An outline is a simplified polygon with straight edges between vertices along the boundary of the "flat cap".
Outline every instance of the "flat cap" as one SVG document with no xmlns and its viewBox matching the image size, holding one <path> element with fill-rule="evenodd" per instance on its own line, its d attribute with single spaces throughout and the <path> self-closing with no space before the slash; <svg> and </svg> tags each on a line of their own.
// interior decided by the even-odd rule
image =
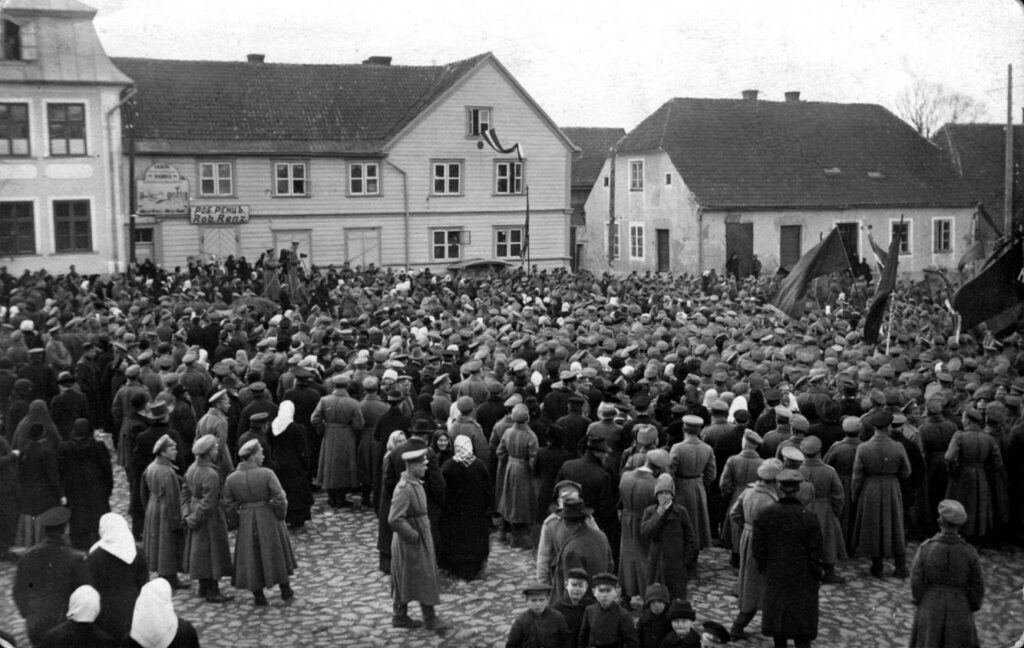
<svg viewBox="0 0 1024 648">
<path fill-rule="evenodd" d="M 157 455 L 166 447 L 175 444 L 174 440 L 168 435 L 164 434 L 157 440 L 153 447 L 152 455 Z"/>
<path fill-rule="evenodd" d="M 789 446 L 785 446 L 779 451 L 784 460 L 795 462 L 802 462 L 804 459 L 804 455 L 798 447 L 790 445 Z"/>
<path fill-rule="evenodd" d="M 810 456 L 818 454 L 822 448 L 822 441 L 816 436 L 807 436 L 800 444 L 799 450 L 805 455 Z"/>
<path fill-rule="evenodd" d="M 238 453 L 239 457 L 248 457 L 261 447 L 258 439 L 253 438 L 248 441 L 239 448 Z"/>
<path fill-rule="evenodd" d="M 648 451 L 645 456 L 648 463 L 663 470 L 667 469 L 671 464 L 671 457 L 668 451 L 659 448 Z"/>
<path fill-rule="evenodd" d="M 37 523 L 44 528 L 55 528 L 60 527 L 67 523 L 71 516 L 71 512 L 69 508 L 62 506 L 57 506 L 49 509 L 38 516 Z"/>
<path fill-rule="evenodd" d="M 965 508 L 960 502 L 950 499 L 945 499 L 940 502 L 938 506 L 938 513 L 940 520 L 948 524 L 961 526 L 967 522 L 967 514 Z"/>
<path fill-rule="evenodd" d="M 192 454 L 197 456 L 206 454 L 216 446 L 217 442 L 216 436 L 212 434 L 205 434 L 194 441 L 192 448 Z"/>
<path fill-rule="evenodd" d="M 690 414 L 683 416 L 682 421 L 684 427 L 691 430 L 696 429 L 700 429 L 704 424 L 702 417 Z"/>
</svg>

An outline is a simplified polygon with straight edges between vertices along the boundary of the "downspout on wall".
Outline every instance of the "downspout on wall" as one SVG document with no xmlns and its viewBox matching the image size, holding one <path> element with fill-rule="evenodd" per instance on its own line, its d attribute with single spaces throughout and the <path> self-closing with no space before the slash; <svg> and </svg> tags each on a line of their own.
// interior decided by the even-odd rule
<svg viewBox="0 0 1024 648">
<path fill-rule="evenodd" d="M 403 222 L 404 226 L 404 265 L 407 272 L 409 270 L 410 262 L 410 244 L 409 240 L 410 224 L 410 216 L 407 172 L 385 158 L 384 162 L 402 175 L 403 181 L 403 194 L 404 216 Z"/>
<path fill-rule="evenodd" d="M 698 274 L 702 274 L 704 270 L 704 239 L 705 235 L 704 228 L 704 208 L 699 205 L 697 210 L 698 222 Z"/>
<path fill-rule="evenodd" d="M 118 245 L 119 225 L 117 215 L 120 211 L 121 197 L 121 179 L 117 162 L 120 155 L 114 156 L 115 149 L 111 124 L 112 115 L 137 94 L 137 88 L 131 87 L 128 92 L 117 104 L 107 111 L 105 117 L 107 136 L 108 158 L 108 171 L 111 177 L 111 187 L 110 208 L 113 216 L 111 220 L 112 236 L 112 251 L 113 257 L 110 262 L 112 272 L 118 272 L 120 263 L 120 250 Z M 116 136 L 122 136 L 119 131 Z"/>
</svg>

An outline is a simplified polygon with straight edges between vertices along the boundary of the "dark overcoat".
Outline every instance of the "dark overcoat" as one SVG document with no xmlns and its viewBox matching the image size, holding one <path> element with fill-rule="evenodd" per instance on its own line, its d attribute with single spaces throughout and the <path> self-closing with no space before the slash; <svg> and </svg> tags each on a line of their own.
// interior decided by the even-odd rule
<svg viewBox="0 0 1024 648">
<path fill-rule="evenodd" d="M 922 543 L 915 557 L 911 572 L 911 595 L 916 608 L 910 643 L 911 648 L 976 648 L 979 644 L 973 614 L 981 608 L 985 590 L 979 558 L 976 550 L 955 533 L 942 532 Z"/>
<path fill-rule="evenodd" d="M 70 532 L 72 543 L 77 549 L 86 549 L 99 539 L 98 532 L 99 520 L 102 515 L 110 511 L 109 500 L 113 487 L 113 479 L 110 454 L 105 444 L 90 436 L 84 438 L 72 439 L 63 443 L 60 450 L 59 463 L 68 507 L 71 511 Z"/>
<path fill-rule="evenodd" d="M 911 467 L 905 450 L 901 444 L 884 434 L 876 433 L 873 437 L 858 446 L 855 456 L 851 487 L 856 505 L 856 514 L 853 534 L 854 548 L 862 555 L 887 558 L 905 554 L 905 538 L 903 520 L 903 506 L 900 481 L 910 475 Z"/>
<path fill-rule="evenodd" d="M 698 550 L 696 533 L 687 510 L 676 502 L 665 513 L 659 513 L 657 504 L 649 505 L 644 512 L 641 524 L 641 534 L 649 543 L 649 581 L 663 584 L 668 588 L 672 599 L 688 600 L 687 593 L 688 564 L 694 562 Z"/>
<path fill-rule="evenodd" d="M 208 458 L 196 458 L 186 473 L 181 496 L 181 515 L 187 529 L 183 554 L 182 570 L 195 579 L 215 579 L 232 574 L 232 566 L 226 516 L 222 505 L 220 476 L 216 467 Z"/>
<path fill-rule="evenodd" d="M 407 472 L 403 472 L 393 492 L 388 517 L 388 522 L 393 532 L 391 547 L 391 576 L 392 596 L 395 601 L 401 603 L 417 601 L 424 605 L 437 605 L 441 597 L 438 585 L 436 558 L 427 509 L 427 498 L 422 483 Z"/>
<path fill-rule="evenodd" d="M 135 559 L 129 565 L 104 549 L 98 547 L 90 551 L 86 561 L 91 585 L 99 592 L 101 603 L 100 613 L 95 623 L 111 636 L 119 640 L 125 638 L 130 631 L 135 602 L 143 585 L 149 580 L 149 572 L 144 554 L 141 550 L 137 551 Z"/>
<path fill-rule="evenodd" d="M 467 466 L 450 459 L 440 469 L 444 478 L 446 495 L 439 522 L 440 540 L 437 557 L 439 565 L 461 578 L 470 579 L 481 569 L 489 554 L 490 516 L 493 500 L 491 479 L 485 463 L 477 457 Z"/>
<path fill-rule="evenodd" d="M 88 575 L 82 554 L 58 540 L 48 538 L 30 548 L 18 561 L 15 576 L 12 597 L 19 612 L 25 620 L 27 634 L 32 645 L 39 645 L 44 634 L 64 621 L 70 596 L 75 589 L 88 582 Z"/>
<path fill-rule="evenodd" d="M 223 498 L 229 526 L 237 526 L 238 531 L 236 544 L 232 584 L 237 588 L 254 591 L 280 584 L 287 584 L 296 564 L 289 537 L 284 522 L 287 511 L 287 499 L 274 471 L 244 460 L 224 483 Z"/>
</svg>

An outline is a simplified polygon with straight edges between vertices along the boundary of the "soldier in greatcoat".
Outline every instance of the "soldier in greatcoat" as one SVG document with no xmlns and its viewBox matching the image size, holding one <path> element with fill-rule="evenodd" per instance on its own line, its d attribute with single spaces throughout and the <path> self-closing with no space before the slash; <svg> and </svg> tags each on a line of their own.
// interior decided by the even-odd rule
<svg viewBox="0 0 1024 648">
<path fill-rule="evenodd" d="M 347 492 L 359 490 L 357 436 L 362 432 L 364 421 L 359 402 L 348 394 L 349 377 L 343 373 L 333 377 L 334 391 L 321 399 L 311 418 L 312 425 L 323 432 L 323 436 L 316 481 L 320 486 L 328 491 L 330 507 L 346 507 L 351 505 L 346 498 Z"/>
<path fill-rule="evenodd" d="M 148 566 L 161 577 L 167 579 L 174 590 L 188 587 L 180 582 L 177 575 L 180 567 L 180 559 L 184 536 L 181 514 L 181 479 L 174 464 L 177 454 L 177 443 L 166 433 L 158 439 L 152 450 L 153 460 L 144 472 L 140 487 L 140 498 L 146 502 L 145 521 L 143 531 L 143 546 Z"/>
<path fill-rule="evenodd" d="M 683 420 L 684 440 L 674 445 L 670 452 L 672 463 L 670 470 L 675 479 L 676 491 L 676 501 L 687 510 L 697 534 L 698 550 L 711 546 L 711 529 L 707 501 L 706 486 L 714 480 L 718 473 L 712 448 L 698 437 L 704 421 L 695 415 L 684 415 Z M 697 552 L 692 554 L 691 572 L 696 573 Z"/>
<path fill-rule="evenodd" d="M 836 573 L 836 563 L 847 558 L 846 548 L 839 519 L 844 504 L 845 496 L 838 474 L 833 468 L 824 464 L 820 456 L 822 444 L 818 437 L 808 436 L 801 442 L 800 449 L 805 458 L 799 470 L 806 480 L 813 486 L 814 498 L 809 508 L 816 516 L 821 528 L 823 541 L 822 556 L 824 571 L 822 582 L 826 584 L 842 584 L 846 581 Z"/>
<path fill-rule="evenodd" d="M 183 570 L 199 582 L 199 594 L 209 602 L 219 603 L 229 601 L 231 597 L 220 593 L 218 581 L 222 576 L 231 576 L 232 569 L 226 517 L 221 502 L 221 480 L 215 464 L 220 451 L 217 440 L 211 435 L 205 435 L 194 442 L 192 449 L 195 460 L 186 472 L 182 494 L 182 517 L 187 528 L 183 559 Z"/>
</svg>

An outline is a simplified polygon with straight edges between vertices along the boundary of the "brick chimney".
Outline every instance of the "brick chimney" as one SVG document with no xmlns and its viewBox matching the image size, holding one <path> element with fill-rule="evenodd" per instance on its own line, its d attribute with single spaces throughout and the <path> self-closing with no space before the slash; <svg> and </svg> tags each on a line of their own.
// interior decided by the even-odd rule
<svg viewBox="0 0 1024 648">
<path fill-rule="evenodd" d="M 795 103 L 800 101 L 800 91 L 788 91 L 784 93 L 785 101 L 787 102 L 791 102 Z"/>
<path fill-rule="evenodd" d="M 265 63 L 265 54 L 259 53 L 251 53 L 247 55 L 247 62 L 251 63 L 260 64 Z"/>
<path fill-rule="evenodd" d="M 752 101 L 757 101 L 759 90 L 755 89 L 742 90 L 742 99 Z"/>
<path fill-rule="evenodd" d="M 364 65 L 390 66 L 392 61 L 392 56 L 371 56 L 361 62 Z"/>
</svg>

